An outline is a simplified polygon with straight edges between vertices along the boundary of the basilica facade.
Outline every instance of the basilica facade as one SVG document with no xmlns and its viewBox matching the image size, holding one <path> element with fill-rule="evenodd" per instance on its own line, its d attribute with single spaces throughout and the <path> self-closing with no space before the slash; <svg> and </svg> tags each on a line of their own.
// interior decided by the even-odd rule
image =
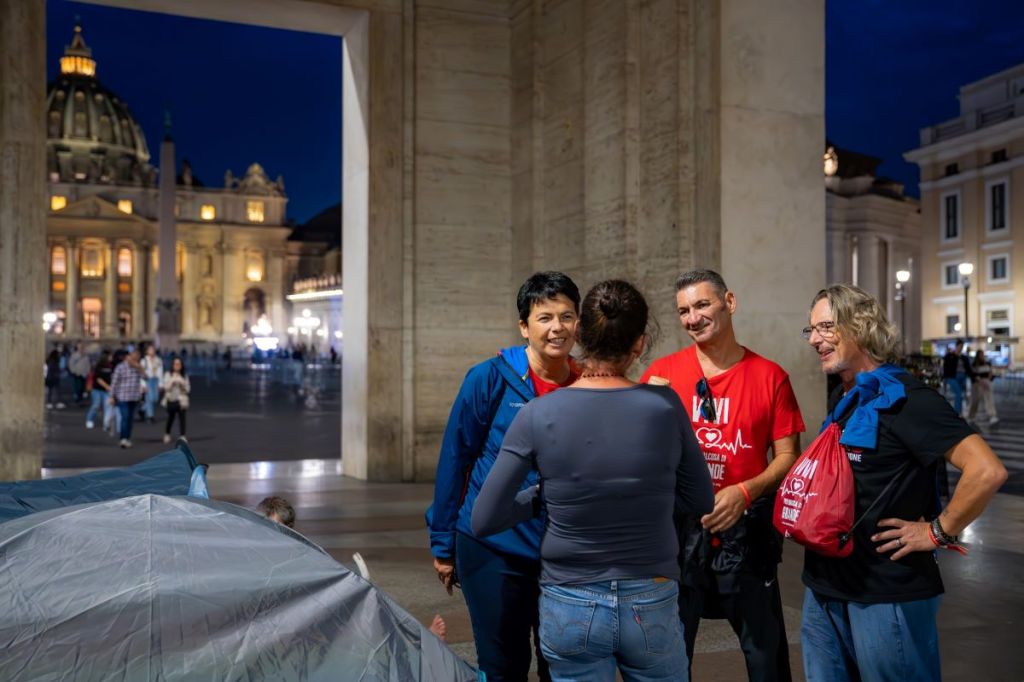
<svg viewBox="0 0 1024 682">
<path fill-rule="evenodd" d="M 95 339 L 103 342 L 154 337 L 159 262 L 159 205 L 158 174 L 151 158 L 145 135 L 125 102 L 101 84 L 90 50 L 78 26 L 60 64 L 60 75 L 48 85 L 46 113 L 46 157 L 49 211 L 46 224 L 49 265 L 48 308 L 44 324 L 51 339 Z M 193 174 L 186 160 L 177 171 L 174 210 L 176 229 L 176 278 L 181 306 L 181 342 L 237 345 L 255 332 L 280 331 L 287 327 L 286 290 L 300 264 L 288 257 L 290 228 L 286 223 L 287 198 L 282 178 L 271 180 L 259 163 L 252 163 L 240 178 L 227 171 L 220 187 L 204 186 Z"/>
</svg>

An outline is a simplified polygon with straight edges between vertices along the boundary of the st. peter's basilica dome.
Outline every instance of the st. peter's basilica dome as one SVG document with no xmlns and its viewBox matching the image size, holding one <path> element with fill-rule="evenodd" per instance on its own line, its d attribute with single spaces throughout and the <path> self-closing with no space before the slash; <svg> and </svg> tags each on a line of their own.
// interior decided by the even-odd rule
<svg viewBox="0 0 1024 682">
<path fill-rule="evenodd" d="M 124 102 L 103 86 L 96 77 L 96 62 L 92 59 L 91 50 L 85 43 L 80 26 L 76 26 L 73 38 L 60 61 L 60 76 L 48 86 L 47 109 L 47 169 L 50 182 L 83 182 L 99 184 L 155 186 L 156 171 L 149 163 L 150 155 L 143 132 Z"/>
</svg>

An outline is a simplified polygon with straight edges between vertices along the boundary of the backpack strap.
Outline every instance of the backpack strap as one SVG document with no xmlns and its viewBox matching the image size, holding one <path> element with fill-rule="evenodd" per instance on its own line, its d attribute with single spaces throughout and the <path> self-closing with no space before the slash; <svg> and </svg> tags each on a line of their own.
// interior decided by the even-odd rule
<svg viewBox="0 0 1024 682">
<path fill-rule="evenodd" d="M 893 490 L 895 485 L 903 479 L 904 475 L 910 468 L 913 462 L 909 459 L 906 459 L 885 487 L 863 513 L 860 517 L 856 519 L 849 531 L 839 536 L 839 547 L 841 548 L 852 540 L 854 530 L 875 507 L 884 498 Z"/>
</svg>

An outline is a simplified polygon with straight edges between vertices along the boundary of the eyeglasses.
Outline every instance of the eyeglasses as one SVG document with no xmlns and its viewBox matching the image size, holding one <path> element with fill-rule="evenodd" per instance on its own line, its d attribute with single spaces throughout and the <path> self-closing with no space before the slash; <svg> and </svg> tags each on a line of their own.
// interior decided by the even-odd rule
<svg viewBox="0 0 1024 682">
<path fill-rule="evenodd" d="M 700 399 L 699 410 L 704 420 L 713 423 L 717 422 L 717 416 L 713 397 L 707 379 L 702 377 L 696 384 L 695 390 Z"/>
<path fill-rule="evenodd" d="M 832 321 L 824 321 L 817 324 L 803 328 L 801 334 L 805 340 L 809 340 L 813 332 L 817 331 L 819 335 L 826 340 L 832 340 L 837 334 L 836 323 Z"/>
</svg>

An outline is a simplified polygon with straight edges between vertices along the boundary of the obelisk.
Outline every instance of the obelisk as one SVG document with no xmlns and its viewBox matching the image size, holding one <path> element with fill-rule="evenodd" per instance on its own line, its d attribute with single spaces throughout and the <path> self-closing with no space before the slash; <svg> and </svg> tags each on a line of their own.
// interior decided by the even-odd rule
<svg viewBox="0 0 1024 682">
<path fill-rule="evenodd" d="M 158 246 L 159 260 L 156 311 L 156 344 L 163 351 L 178 351 L 181 328 L 181 301 L 179 295 L 176 268 L 176 169 L 169 111 L 165 116 L 165 134 L 161 147 L 159 187 L 159 239 Z"/>
</svg>

